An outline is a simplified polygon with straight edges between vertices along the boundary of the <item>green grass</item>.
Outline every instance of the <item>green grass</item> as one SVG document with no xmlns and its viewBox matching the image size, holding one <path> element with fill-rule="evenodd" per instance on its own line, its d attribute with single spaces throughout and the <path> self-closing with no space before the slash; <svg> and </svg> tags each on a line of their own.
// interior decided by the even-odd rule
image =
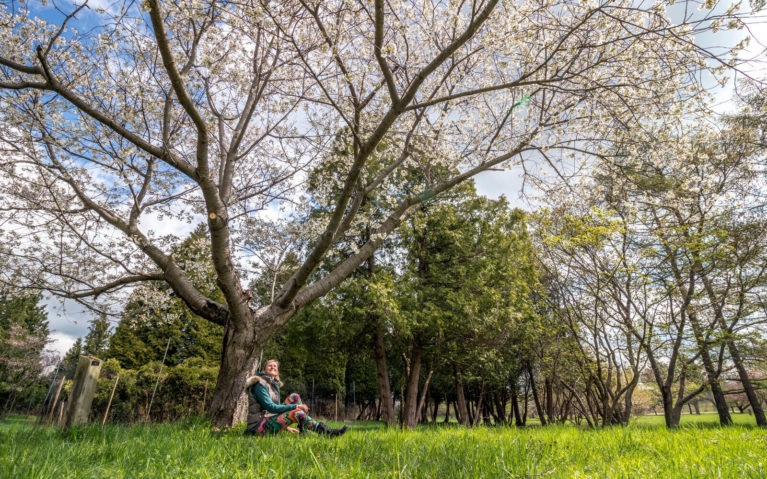
<svg viewBox="0 0 767 479">
<path fill-rule="evenodd" d="M 683 414 L 680 419 L 680 425 L 684 426 L 687 425 L 710 426 L 719 426 L 719 416 L 715 413 L 704 413 L 699 415 L 695 415 Z M 664 415 L 648 415 L 638 417 L 633 420 L 633 424 L 647 426 L 665 426 Z M 754 416 L 749 414 L 731 414 L 734 425 L 747 426 L 756 426 Z"/>
<path fill-rule="evenodd" d="M 682 427 L 672 432 L 654 425 L 657 417 L 641 418 L 630 426 L 589 430 L 568 426 L 552 426 L 544 428 L 479 428 L 468 430 L 453 426 L 425 427 L 413 432 L 382 429 L 372 422 L 351 425 L 352 430 L 341 438 L 328 439 L 311 435 L 300 437 L 289 435 L 262 438 L 242 436 L 242 428 L 224 433 L 212 434 L 204 420 L 193 420 L 172 424 L 75 428 L 68 431 L 51 428 L 38 428 L 23 420 L 0 422 L 0 477 L 27 478 L 55 477 L 88 478 L 199 478 L 324 477 L 488 477 L 492 478 L 649 477 L 767 477 L 767 431 L 743 424 L 724 429 L 709 424 L 713 415 L 686 416 Z M 750 417 L 735 415 L 739 424 Z"/>
</svg>

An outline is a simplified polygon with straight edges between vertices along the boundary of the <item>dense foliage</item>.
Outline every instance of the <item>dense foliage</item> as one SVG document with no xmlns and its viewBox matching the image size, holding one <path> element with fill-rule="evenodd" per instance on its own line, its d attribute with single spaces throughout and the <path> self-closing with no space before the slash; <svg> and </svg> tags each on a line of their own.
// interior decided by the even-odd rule
<svg viewBox="0 0 767 479">
<path fill-rule="evenodd" d="M 45 306 L 41 303 L 42 297 L 38 294 L 24 294 L 0 289 L 0 416 L 4 416 L 10 410 L 16 409 L 28 410 L 32 402 L 40 401 L 44 390 L 39 378 L 45 366 L 50 362 L 50 358 L 43 355 L 43 350 L 48 341 L 49 328 Z"/>
</svg>

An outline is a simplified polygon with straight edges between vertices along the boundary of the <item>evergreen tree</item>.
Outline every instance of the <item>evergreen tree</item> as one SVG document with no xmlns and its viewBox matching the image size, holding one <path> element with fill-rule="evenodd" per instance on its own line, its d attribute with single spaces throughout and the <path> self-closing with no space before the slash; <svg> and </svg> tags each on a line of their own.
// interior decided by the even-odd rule
<svg viewBox="0 0 767 479">
<path fill-rule="evenodd" d="M 148 283 L 135 289 L 123 311 L 122 316 L 109 341 L 109 346 L 106 356 L 117 359 L 124 368 L 136 369 L 152 361 L 160 361 L 170 340 L 166 361 L 167 366 L 177 365 L 190 358 L 200 358 L 208 363 L 220 360 L 222 339 L 222 328 L 192 313 L 182 300 L 173 294 L 166 283 Z M 223 296 L 216 284 L 214 268 L 209 258 L 209 243 L 205 237 L 206 226 L 201 225 L 174 251 L 173 256 L 198 289 L 217 301 L 223 301 Z"/>
<path fill-rule="evenodd" d="M 41 355 L 49 333 L 47 316 L 44 305 L 39 304 L 42 298 L 39 294 L 17 294 L 0 290 L 0 399 L 2 406 L 2 414 L 6 413 L 35 380 L 42 371 L 43 366 Z"/>
<path fill-rule="evenodd" d="M 82 350 L 85 355 L 93 356 L 101 358 L 106 354 L 109 346 L 110 328 L 109 319 L 103 314 L 98 317 L 91 320 Z"/>
<path fill-rule="evenodd" d="M 71 376 L 73 375 L 77 365 L 80 356 L 83 352 L 82 338 L 78 337 L 75 342 L 66 353 L 62 361 L 62 367 L 66 375 Z"/>
</svg>

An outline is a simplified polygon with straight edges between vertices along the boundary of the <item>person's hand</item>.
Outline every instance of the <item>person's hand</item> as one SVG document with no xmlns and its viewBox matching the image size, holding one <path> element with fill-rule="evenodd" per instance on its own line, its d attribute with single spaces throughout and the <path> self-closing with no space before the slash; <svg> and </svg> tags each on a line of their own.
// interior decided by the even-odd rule
<svg viewBox="0 0 767 479">
<path fill-rule="evenodd" d="M 299 434 L 300 431 L 298 429 L 291 427 L 287 427 L 286 429 L 289 433 L 294 434 Z"/>
<path fill-rule="evenodd" d="M 299 404 L 296 409 L 299 410 L 301 410 L 305 412 L 308 412 L 309 408 L 306 404 Z"/>
</svg>

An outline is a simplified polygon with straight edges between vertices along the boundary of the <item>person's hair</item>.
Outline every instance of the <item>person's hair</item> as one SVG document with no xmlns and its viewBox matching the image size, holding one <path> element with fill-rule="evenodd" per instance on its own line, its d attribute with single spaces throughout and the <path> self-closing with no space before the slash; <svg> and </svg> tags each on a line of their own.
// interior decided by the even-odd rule
<svg viewBox="0 0 767 479">
<path fill-rule="evenodd" d="M 279 369 L 279 361 L 275 359 L 270 359 L 264 362 L 262 367 L 265 373 L 266 364 L 267 365 L 272 362 L 276 363 Z M 284 385 L 280 379 L 279 374 L 274 378 L 281 388 Z"/>
</svg>

